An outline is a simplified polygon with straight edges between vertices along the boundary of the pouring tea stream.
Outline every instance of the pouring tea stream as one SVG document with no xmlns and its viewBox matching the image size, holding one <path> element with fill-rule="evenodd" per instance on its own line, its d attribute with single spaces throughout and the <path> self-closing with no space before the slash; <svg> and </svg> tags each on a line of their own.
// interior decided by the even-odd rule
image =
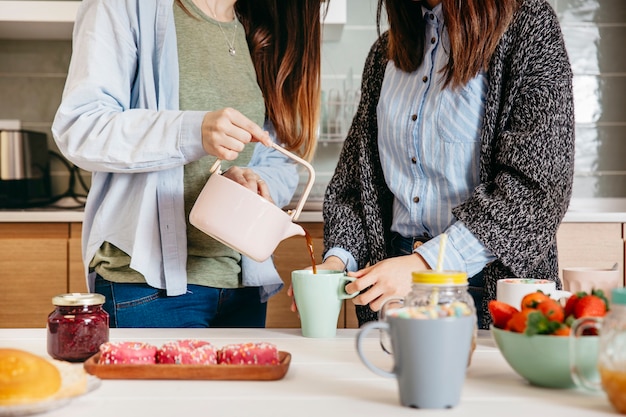
<svg viewBox="0 0 626 417">
<path fill-rule="evenodd" d="M 212 173 L 193 206 L 189 218 L 191 224 L 214 239 L 256 261 L 261 262 L 269 258 L 282 240 L 295 235 L 306 235 L 305 230 L 294 222 L 298 219 L 315 180 L 315 172 L 310 163 L 276 144 L 272 144 L 273 148 L 305 167 L 308 173 L 308 179 L 296 208 L 288 213 L 249 189 L 223 176 L 221 170 L 221 161 L 217 160 L 211 169 Z"/>
</svg>

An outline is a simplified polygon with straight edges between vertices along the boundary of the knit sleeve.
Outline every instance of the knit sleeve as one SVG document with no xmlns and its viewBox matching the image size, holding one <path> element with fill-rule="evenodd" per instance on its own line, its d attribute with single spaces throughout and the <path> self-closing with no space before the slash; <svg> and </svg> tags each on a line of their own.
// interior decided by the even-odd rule
<svg viewBox="0 0 626 417">
<path fill-rule="evenodd" d="M 384 236 L 381 211 L 380 196 L 380 184 L 384 182 L 376 143 L 377 135 L 376 109 L 386 62 L 386 36 L 384 35 L 374 43 L 365 62 L 361 88 L 361 99 L 356 113 L 346 138 L 334 173 L 326 190 L 323 208 L 324 226 L 324 242 L 325 250 L 335 247 L 339 247 L 351 253 L 360 268 L 364 267 L 366 263 L 378 261 L 384 257 Z"/>
<path fill-rule="evenodd" d="M 533 266 L 550 256 L 550 251 L 555 243 L 557 229 L 567 209 L 572 192 L 574 157 L 574 125 L 572 73 L 559 24 L 553 9 L 544 0 L 526 0 L 505 34 L 492 60 L 490 71 L 490 90 L 486 105 L 486 115 L 483 130 L 483 150 L 481 158 L 481 183 L 470 198 L 452 211 L 516 276 L 526 276 Z"/>
</svg>

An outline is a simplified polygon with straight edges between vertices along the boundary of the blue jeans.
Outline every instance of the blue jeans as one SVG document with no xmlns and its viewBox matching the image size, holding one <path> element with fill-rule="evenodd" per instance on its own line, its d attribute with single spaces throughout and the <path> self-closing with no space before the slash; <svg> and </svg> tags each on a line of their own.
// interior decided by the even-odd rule
<svg viewBox="0 0 626 417">
<path fill-rule="evenodd" d="M 154 288 L 146 284 L 115 283 L 96 276 L 95 291 L 105 296 L 106 300 L 103 307 L 110 316 L 110 327 L 175 328 L 240 327 L 265 327 L 267 303 L 260 303 L 259 289 L 255 287 L 224 289 L 195 285 L 188 285 L 187 293 L 179 296 L 167 296 L 164 290 Z"/>
<path fill-rule="evenodd" d="M 484 289 L 484 279 L 482 271 L 468 279 L 468 290 L 474 301 L 477 313 L 477 323 L 482 323 L 482 304 Z M 424 242 L 430 239 L 425 237 L 411 238 L 406 238 L 396 233 L 394 233 L 391 240 L 392 256 L 398 256 L 411 254 L 413 251 L 413 245 L 415 241 L 419 241 Z"/>
</svg>

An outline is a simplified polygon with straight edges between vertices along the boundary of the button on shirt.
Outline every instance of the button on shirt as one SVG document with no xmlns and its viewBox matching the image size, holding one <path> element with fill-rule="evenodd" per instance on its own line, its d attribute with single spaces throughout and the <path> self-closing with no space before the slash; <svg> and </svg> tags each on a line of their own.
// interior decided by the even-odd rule
<svg viewBox="0 0 626 417">
<path fill-rule="evenodd" d="M 433 268 L 436 264 L 439 250 L 440 234 L 444 232 L 448 234 L 444 264 L 445 269 L 466 271 L 470 277 L 481 271 L 487 263 L 496 259 L 465 226 L 452 215 L 451 209 L 465 200 L 479 183 L 480 134 L 484 112 L 484 102 L 488 87 L 487 75 L 482 72 L 463 87 L 443 89 L 446 74 L 441 71 L 448 62 L 449 41 L 443 21 L 441 4 L 431 10 L 422 7 L 426 25 L 424 62 L 415 72 L 407 73 L 399 69 L 390 60 L 387 66 L 377 109 L 378 125 L 378 144 L 382 166 L 387 184 L 394 195 L 392 230 L 406 237 L 436 236 L 416 249 Z M 356 263 L 350 254 L 340 248 L 331 248 L 325 256 L 337 255 L 345 262 L 348 270 L 356 270 Z"/>
</svg>

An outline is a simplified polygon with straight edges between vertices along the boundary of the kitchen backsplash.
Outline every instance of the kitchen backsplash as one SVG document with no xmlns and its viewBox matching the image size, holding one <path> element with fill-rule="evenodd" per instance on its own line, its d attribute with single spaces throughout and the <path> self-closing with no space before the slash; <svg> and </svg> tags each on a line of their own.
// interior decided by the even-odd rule
<svg viewBox="0 0 626 417">
<path fill-rule="evenodd" d="M 560 19 L 574 73 L 576 125 L 576 175 L 574 185 L 574 197 L 626 197 L 626 56 L 623 52 L 626 39 L 626 0 L 550 0 Z M 347 0 L 347 21 L 339 41 L 326 41 L 323 45 L 322 68 L 323 104 L 323 122 L 320 128 L 320 143 L 313 163 L 317 172 L 317 182 L 309 198 L 313 201 L 321 200 L 327 182 L 332 174 L 341 146 L 341 142 L 355 109 L 364 61 L 371 45 L 377 37 L 375 20 L 377 0 Z M 51 123 L 60 100 L 71 52 L 71 41 L 19 40 L 0 39 L 0 119 L 19 119 L 24 129 L 48 132 L 50 149 L 57 150 L 49 132 Z M 68 184 L 69 173 L 64 163 L 52 160 L 54 193 L 64 193 Z M 82 173 L 88 180 L 89 173 Z"/>
</svg>

